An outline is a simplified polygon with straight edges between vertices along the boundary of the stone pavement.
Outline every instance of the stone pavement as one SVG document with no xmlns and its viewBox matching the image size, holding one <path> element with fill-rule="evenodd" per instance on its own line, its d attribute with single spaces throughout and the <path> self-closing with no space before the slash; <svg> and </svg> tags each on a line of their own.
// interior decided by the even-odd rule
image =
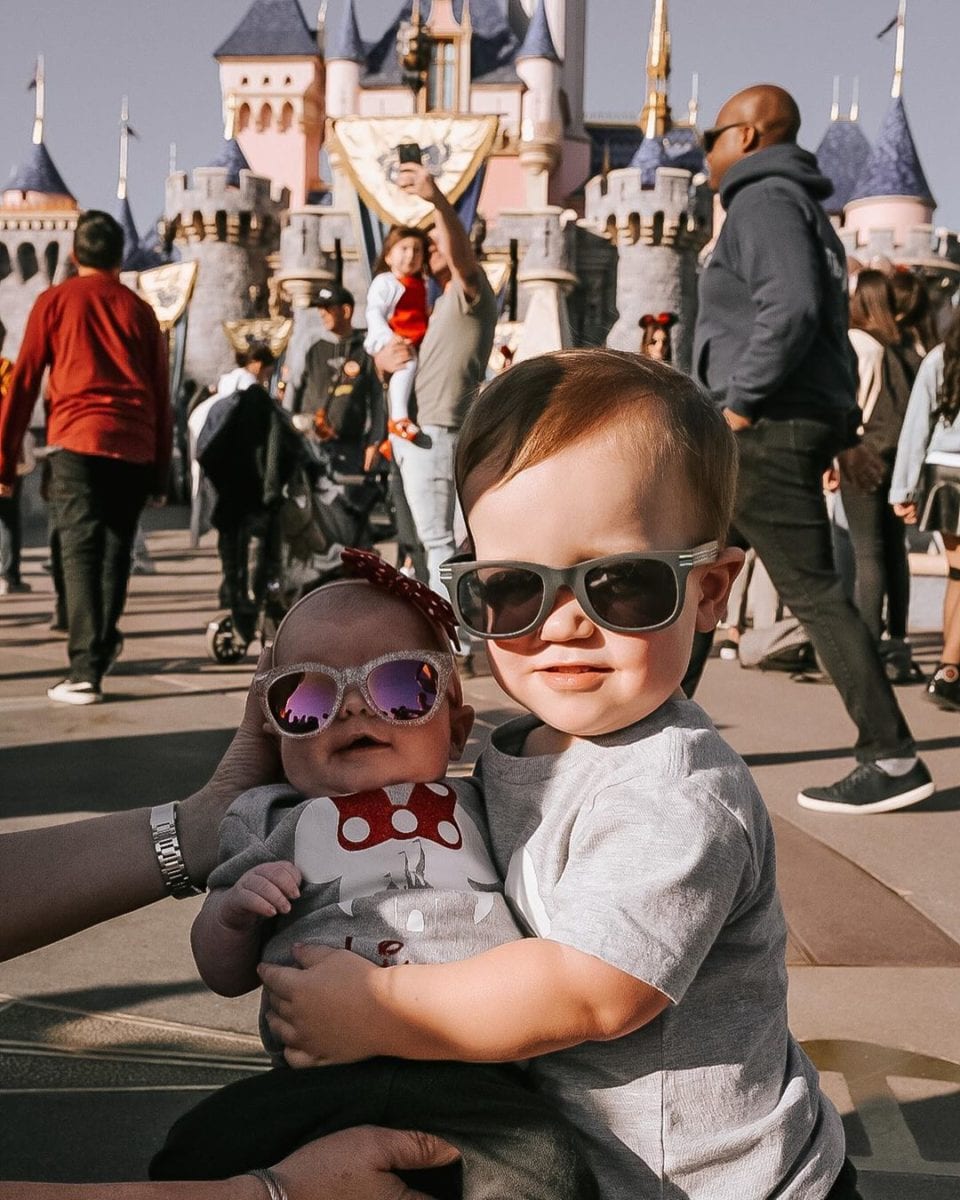
<svg viewBox="0 0 960 1200">
<path fill-rule="evenodd" d="M 778 841 L 780 884 L 788 917 L 791 1025 L 821 1070 L 825 1088 L 841 1109 L 866 1200 L 944 1200 L 960 1196 L 960 1020 L 960 718 L 929 706 L 917 687 L 900 689 L 899 696 L 941 790 L 932 800 L 907 812 L 868 818 L 821 815 L 798 808 L 794 794 L 807 782 L 832 780 L 847 770 L 851 728 L 833 688 L 742 671 L 735 664 L 713 661 L 698 697 L 753 769 L 772 813 Z M 255 1030 L 256 996 L 231 1001 L 209 994 L 195 975 L 188 947 L 188 930 L 199 901 L 167 901 L 0 966 L 0 1173 L 6 1178 L 91 1179 L 139 1178 L 170 1121 L 210 1090 L 264 1064 Z M 253 660 L 225 668 L 206 658 L 201 630 L 214 611 L 218 563 L 208 538 L 197 552 L 188 548 L 182 512 L 151 513 L 149 542 L 158 573 L 135 577 L 125 622 L 126 652 L 106 684 L 107 703 L 87 710 L 52 705 L 44 690 L 63 675 L 64 639 L 47 631 L 52 595 L 40 548 L 27 552 L 26 574 L 32 594 L 0 600 L 0 831 L 42 825 L 183 796 L 204 780 L 239 718 Z M 927 668 L 936 660 L 936 636 L 922 633 L 938 622 L 942 579 L 917 578 L 914 616 L 920 660 Z M 487 675 L 468 682 L 466 694 L 481 715 L 469 749 L 473 757 L 488 731 L 513 708 Z"/>
</svg>

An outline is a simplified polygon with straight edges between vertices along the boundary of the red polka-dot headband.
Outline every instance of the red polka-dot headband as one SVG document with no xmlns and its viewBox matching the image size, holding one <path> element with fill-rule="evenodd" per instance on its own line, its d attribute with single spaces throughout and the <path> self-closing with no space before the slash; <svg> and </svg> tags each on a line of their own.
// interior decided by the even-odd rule
<svg viewBox="0 0 960 1200">
<path fill-rule="evenodd" d="M 341 553 L 341 559 L 350 574 L 367 580 L 373 585 L 408 601 L 444 632 L 454 646 L 460 650 L 455 614 L 449 602 L 425 585 L 402 574 L 376 554 L 368 551 L 347 547 Z"/>
</svg>

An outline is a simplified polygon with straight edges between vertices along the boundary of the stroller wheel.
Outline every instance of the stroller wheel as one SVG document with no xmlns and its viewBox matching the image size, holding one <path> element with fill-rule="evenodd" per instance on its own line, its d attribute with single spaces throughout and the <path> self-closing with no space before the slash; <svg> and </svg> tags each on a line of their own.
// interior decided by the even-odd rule
<svg viewBox="0 0 960 1200">
<path fill-rule="evenodd" d="M 216 662 L 222 664 L 231 664 L 241 661 L 247 653 L 247 644 L 235 630 L 232 619 L 229 615 L 211 621 L 206 628 L 205 641 L 208 654 Z"/>
</svg>

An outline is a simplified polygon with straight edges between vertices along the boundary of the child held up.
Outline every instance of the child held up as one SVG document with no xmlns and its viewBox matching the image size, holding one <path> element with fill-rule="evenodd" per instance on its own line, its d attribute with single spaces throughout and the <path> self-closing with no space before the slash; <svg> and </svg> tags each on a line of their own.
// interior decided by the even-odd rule
<svg viewBox="0 0 960 1200">
<path fill-rule="evenodd" d="M 484 639 L 500 687 L 529 712 L 496 730 L 478 763 L 494 860 L 509 901 L 530 934 L 456 962 L 399 964 L 383 971 L 345 950 L 313 949 L 294 966 L 261 968 L 291 1064 L 340 1063 L 380 1056 L 489 1063 L 531 1058 L 530 1076 L 580 1131 L 605 1199 L 642 1200 L 665 1196 L 852 1200 L 857 1194 L 838 1113 L 820 1091 L 818 1075 L 787 1027 L 786 929 L 777 891 L 771 821 L 747 768 L 681 687 L 695 632 L 715 628 L 743 555 L 726 544 L 736 480 L 736 445 L 720 414 L 690 380 L 662 364 L 614 351 L 568 351 L 523 362 L 496 379 L 474 402 L 460 435 L 456 473 L 472 549 L 442 569 L 459 619 L 471 636 Z"/>
<path fill-rule="evenodd" d="M 322 586 L 292 607 L 277 631 L 270 668 L 255 678 L 270 734 L 279 738 L 285 783 L 247 791 L 234 802 L 221 825 L 220 861 L 191 935 L 194 954 L 202 979 L 220 995 L 237 996 L 259 986 L 258 965 L 301 961 L 300 944 L 340 947 L 380 968 L 404 962 L 436 963 L 475 955 L 522 936 L 510 912 L 487 847 L 482 799 L 473 781 L 444 779 L 450 758 L 459 758 L 473 723 L 473 710 L 464 703 L 449 640 L 455 633 L 454 615 L 444 600 L 365 551 L 344 551 L 344 560 L 359 577 Z M 225 1088 L 179 1120 L 150 1168 L 155 1178 L 220 1178 L 267 1165 L 318 1134 L 363 1123 L 436 1132 L 461 1150 L 463 1164 L 425 1173 L 419 1184 L 431 1196 L 482 1200 L 507 1188 L 515 1198 L 580 1200 L 598 1195 L 573 1131 L 534 1090 L 519 1066 L 405 1061 L 403 1054 L 342 1066 L 293 1071 L 283 1062 L 281 1036 L 286 1029 L 285 1006 L 278 997 L 262 1014 L 261 1030 L 276 1069 Z"/>
</svg>

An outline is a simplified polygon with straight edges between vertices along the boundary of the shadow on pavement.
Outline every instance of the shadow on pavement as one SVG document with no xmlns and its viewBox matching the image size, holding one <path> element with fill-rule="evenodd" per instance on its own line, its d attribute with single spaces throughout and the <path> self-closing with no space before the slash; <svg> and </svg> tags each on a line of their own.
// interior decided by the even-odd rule
<svg viewBox="0 0 960 1200">
<path fill-rule="evenodd" d="M 4 780 L 3 816 L 7 818 L 87 811 L 104 813 L 129 809 L 187 796 L 205 783 L 231 740 L 236 727 L 229 728 L 21 746 L 0 750 L 0 778 Z"/>
</svg>

